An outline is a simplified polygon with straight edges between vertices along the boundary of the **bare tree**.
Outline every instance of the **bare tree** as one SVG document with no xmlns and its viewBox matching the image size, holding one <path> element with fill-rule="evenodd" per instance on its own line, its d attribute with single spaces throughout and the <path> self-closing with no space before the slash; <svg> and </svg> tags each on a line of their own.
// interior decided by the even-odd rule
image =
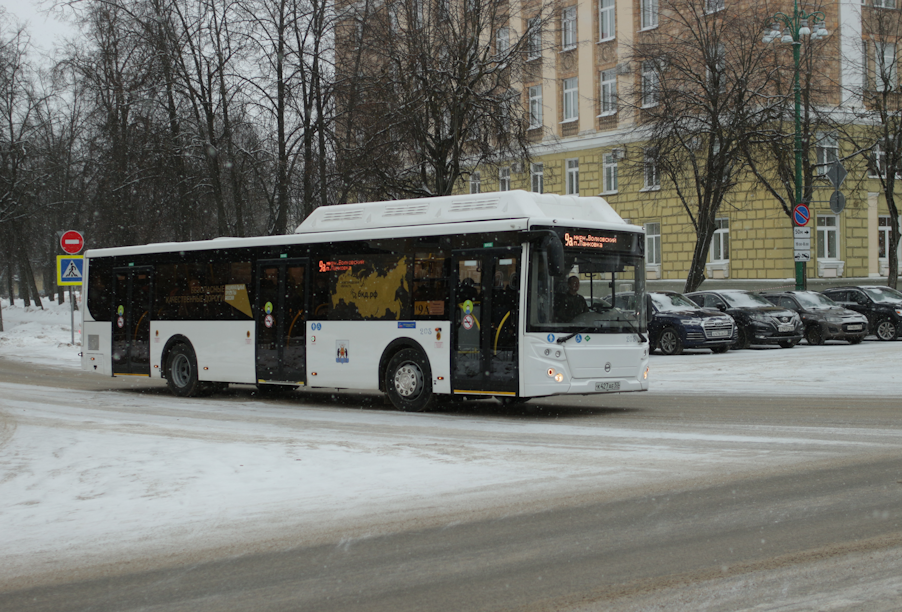
<svg viewBox="0 0 902 612">
<path fill-rule="evenodd" d="M 355 169 L 357 197 L 416 197 L 451 194 L 459 180 L 481 165 L 498 164 L 508 159 L 529 159 L 526 112 L 518 85 L 526 72 L 529 40 L 539 33 L 550 12 L 541 2 L 525 6 L 539 18 L 527 21 L 505 0 L 466 0 L 460 3 L 443 0 L 406 0 L 391 6 L 364 2 L 344 11 L 339 75 L 341 119 L 344 132 L 340 155 L 345 169 Z"/>
<path fill-rule="evenodd" d="M 884 242 L 882 235 L 880 247 L 888 261 L 887 284 L 894 288 L 898 288 L 900 231 L 899 196 L 896 191 L 902 184 L 902 95 L 899 91 L 899 44 L 902 39 L 902 16 L 899 11 L 862 5 L 862 20 L 865 36 L 860 42 L 857 56 L 846 60 L 860 68 L 861 80 L 846 89 L 854 104 L 849 105 L 853 110 L 846 117 L 853 119 L 842 126 L 842 137 L 850 146 L 852 156 L 863 155 L 867 166 L 866 176 L 878 181 L 889 212 L 889 225 L 888 240 Z"/>
<path fill-rule="evenodd" d="M 715 229 L 715 220 L 723 205 L 740 206 L 733 198 L 747 170 L 744 144 L 749 136 L 762 130 L 773 117 L 769 95 L 768 51 L 760 44 L 763 19 L 755 19 L 765 8 L 754 2 L 738 6 L 718 4 L 708 0 L 660 0 L 660 27 L 638 37 L 631 58 L 639 73 L 637 88 L 630 97 L 637 120 L 638 135 L 646 147 L 640 156 L 634 155 L 633 170 L 640 172 L 647 187 L 673 188 L 695 231 L 696 241 L 684 291 L 695 291 L 705 279 L 705 266 Z"/>
</svg>

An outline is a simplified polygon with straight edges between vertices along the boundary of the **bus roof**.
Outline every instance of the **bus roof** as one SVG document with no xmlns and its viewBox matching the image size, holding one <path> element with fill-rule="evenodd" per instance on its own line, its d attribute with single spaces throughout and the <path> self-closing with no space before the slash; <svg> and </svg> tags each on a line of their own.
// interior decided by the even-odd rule
<svg viewBox="0 0 902 612">
<path fill-rule="evenodd" d="M 86 252 L 87 257 L 115 256 L 178 251 L 193 251 L 322 242 L 341 240 L 394 238 L 481 232 L 498 232 L 522 230 L 539 225 L 572 225 L 585 228 L 642 231 L 638 227 L 627 224 L 603 198 L 541 194 L 515 190 L 513 191 L 367 203 L 335 205 L 317 208 L 291 235 L 248 237 L 225 237 L 202 241 L 162 243 L 95 249 Z"/>
<path fill-rule="evenodd" d="M 582 223 L 622 226 L 626 223 L 603 198 L 554 195 L 514 190 L 510 191 L 366 203 L 338 205 L 318 208 L 311 213 L 296 230 L 296 234 L 438 224 L 496 220 L 529 219 L 531 225 L 553 225 L 568 220 L 577 220 Z"/>
</svg>

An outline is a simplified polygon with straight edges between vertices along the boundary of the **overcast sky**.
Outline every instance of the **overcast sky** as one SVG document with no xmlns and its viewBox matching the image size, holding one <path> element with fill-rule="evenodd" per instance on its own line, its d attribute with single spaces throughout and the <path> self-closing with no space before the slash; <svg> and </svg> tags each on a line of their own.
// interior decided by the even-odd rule
<svg viewBox="0 0 902 612">
<path fill-rule="evenodd" d="M 41 5 L 50 6 L 48 2 L 40 3 L 36 0 L 0 0 L 0 5 L 9 15 L 13 16 L 12 22 L 25 24 L 34 44 L 47 51 L 51 50 L 55 42 L 64 37 L 73 33 L 72 27 L 59 19 L 47 15 L 39 10 Z"/>
</svg>

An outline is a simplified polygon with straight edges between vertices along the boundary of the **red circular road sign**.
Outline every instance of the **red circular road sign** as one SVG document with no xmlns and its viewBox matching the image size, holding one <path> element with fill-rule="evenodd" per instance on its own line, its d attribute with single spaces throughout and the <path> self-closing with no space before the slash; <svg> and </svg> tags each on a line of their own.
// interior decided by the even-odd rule
<svg viewBox="0 0 902 612">
<path fill-rule="evenodd" d="M 84 246 L 84 239 L 81 233 L 73 230 L 70 230 L 63 233 L 60 240 L 61 247 L 67 254 L 76 254 L 80 252 Z"/>
</svg>

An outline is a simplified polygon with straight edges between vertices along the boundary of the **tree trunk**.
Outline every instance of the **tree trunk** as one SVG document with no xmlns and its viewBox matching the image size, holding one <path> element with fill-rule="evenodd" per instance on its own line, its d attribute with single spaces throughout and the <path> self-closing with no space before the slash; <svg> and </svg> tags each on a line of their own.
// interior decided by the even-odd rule
<svg viewBox="0 0 902 612">
<path fill-rule="evenodd" d="M 8 290 L 10 302 L 10 306 L 14 305 L 15 295 L 13 279 L 13 268 L 11 258 L 11 252 L 10 255 L 10 260 L 7 261 L 7 276 Z"/>
</svg>

